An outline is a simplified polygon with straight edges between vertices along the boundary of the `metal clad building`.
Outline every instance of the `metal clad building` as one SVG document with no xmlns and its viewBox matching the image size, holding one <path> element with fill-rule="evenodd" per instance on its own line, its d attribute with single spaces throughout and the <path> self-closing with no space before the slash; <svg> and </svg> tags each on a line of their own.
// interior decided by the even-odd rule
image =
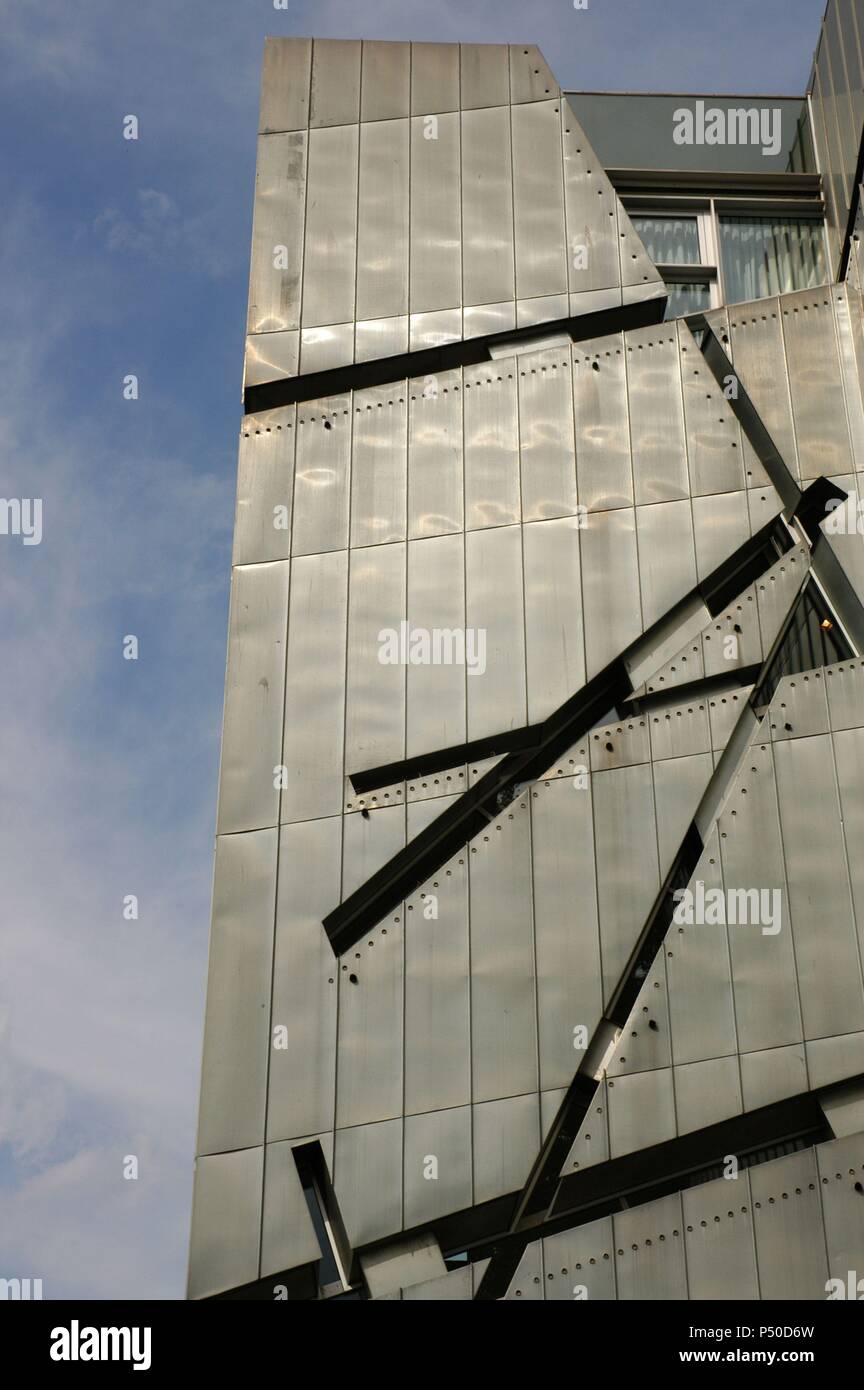
<svg viewBox="0 0 864 1390">
<path fill-rule="evenodd" d="M 536 47 L 276 39 L 265 45 L 201 1099 L 189 1281 L 189 1297 L 444 1299 L 820 1298 L 864 1261 L 864 877 L 859 860 L 864 821 L 864 335 L 858 243 L 840 227 L 835 165 L 801 171 L 798 138 L 771 205 L 752 175 L 689 174 L 679 182 L 605 168 Z M 861 75 L 845 59 L 851 127 L 861 135 Z M 854 5 L 825 20 L 843 54 Z M 761 293 L 730 303 L 728 287 L 753 284 Z"/>
</svg>

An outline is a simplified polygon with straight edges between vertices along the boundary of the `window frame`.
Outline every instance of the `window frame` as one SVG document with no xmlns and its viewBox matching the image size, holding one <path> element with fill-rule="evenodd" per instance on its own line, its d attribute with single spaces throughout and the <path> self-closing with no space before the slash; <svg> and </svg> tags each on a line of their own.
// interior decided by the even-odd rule
<svg viewBox="0 0 864 1390">
<path fill-rule="evenodd" d="M 813 201 L 799 198 L 776 199 L 737 195 L 730 193 L 696 197 L 626 193 L 620 195 L 630 217 L 696 217 L 700 254 L 700 263 L 657 263 L 657 269 L 665 281 L 708 284 L 710 288 L 710 310 L 720 308 L 728 302 L 722 260 L 720 233 L 720 216 L 791 217 L 818 222 L 821 227 L 824 262 L 828 272 L 831 264 L 829 237 L 824 207 L 814 205 Z"/>
</svg>

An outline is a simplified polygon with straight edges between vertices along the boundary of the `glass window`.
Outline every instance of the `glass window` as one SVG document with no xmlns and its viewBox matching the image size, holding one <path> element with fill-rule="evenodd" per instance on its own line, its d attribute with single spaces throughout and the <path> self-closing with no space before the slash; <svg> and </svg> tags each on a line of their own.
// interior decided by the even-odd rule
<svg viewBox="0 0 864 1390">
<path fill-rule="evenodd" d="M 680 317 L 697 312 L 705 312 L 711 308 L 711 296 L 710 285 L 706 282 L 677 282 L 667 279 L 668 300 L 665 318 L 670 319 Z"/>
<path fill-rule="evenodd" d="M 655 264 L 699 264 L 701 260 L 697 217 L 653 216 L 630 215 L 635 230 L 642 240 L 648 255 Z"/>
<path fill-rule="evenodd" d="M 825 268 L 822 222 L 812 219 L 773 217 L 746 217 L 720 216 L 720 236 L 725 297 L 726 303 L 737 303 L 824 284 L 828 275 Z"/>
</svg>

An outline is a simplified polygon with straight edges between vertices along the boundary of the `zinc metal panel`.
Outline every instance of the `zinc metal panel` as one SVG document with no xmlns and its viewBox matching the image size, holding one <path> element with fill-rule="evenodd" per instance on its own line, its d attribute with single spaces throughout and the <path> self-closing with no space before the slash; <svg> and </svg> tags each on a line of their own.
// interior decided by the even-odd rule
<svg viewBox="0 0 864 1390">
<path fill-rule="evenodd" d="M 803 1301 L 824 1298 L 827 1269 L 824 1232 L 814 1151 L 809 1150 L 753 1167 L 750 1172 L 756 1246 L 761 1296 L 763 1300 Z"/>
<path fill-rule="evenodd" d="M 861 1074 L 864 1070 L 864 1031 L 840 1036 L 826 1037 L 806 1043 L 806 1056 L 811 1088 L 815 1090 Z M 826 1103 L 826 1114 L 836 1133 L 845 1132 L 836 1128 L 838 1119 L 836 1111 Z M 860 1118 L 862 1108 L 860 1096 L 855 1107 L 859 1118 L 852 1127 L 856 1133 L 861 1126 Z"/>
<path fill-rule="evenodd" d="M 650 639 L 632 661 L 628 659 L 627 666 L 632 680 L 649 673 L 645 686 L 648 694 L 665 694 L 671 698 L 675 697 L 676 687 L 689 684 L 704 677 L 703 639 L 701 632 L 697 632 L 695 639 L 691 638 L 659 667 L 655 663 L 665 655 L 671 643 L 671 638 Z M 697 609 L 695 617 L 696 621 L 707 615 L 707 608 L 703 614 Z M 673 635 L 676 641 L 682 636 L 680 627 Z"/>
<path fill-rule="evenodd" d="M 787 740 L 775 746 L 774 751 L 789 898 L 788 904 L 798 972 L 802 983 L 801 1000 L 806 1039 L 841 1033 L 850 1033 L 864 1028 L 864 992 L 843 840 L 843 830 L 830 740 L 826 735 Z M 807 788 L 806 798 L 801 796 L 802 786 Z"/>
<path fill-rule="evenodd" d="M 338 960 L 339 991 L 336 1125 L 342 1127 L 389 1119 L 402 1114 L 404 958 L 402 908 L 391 912 Z M 405 813 L 402 805 L 371 812 L 368 820 L 355 813 L 344 818 L 343 865 L 343 895 L 363 882 L 405 844 Z"/>
<path fill-rule="evenodd" d="M 606 1075 L 613 1079 L 660 1068 L 670 1068 L 672 1060 L 671 1054 L 665 953 L 659 951 L 643 980 L 635 1002 L 621 1030 L 615 1047 L 606 1064 Z"/>
<path fill-rule="evenodd" d="M 465 520 L 466 529 L 507 526 L 520 520 L 519 433 L 516 373 L 505 371 L 502 363 L 500 373 L 495 371 L 495 364 L 482 364 L 464 369 L 464 430 Z"/>
<path fill-rule="evenodd" d="M 351 489 L 351 546 L 358 547 L 384 544 L 404 540 L 406 535 L 407 488 L 407 408 L 404 387 L 402 382 L 389 386 L 369 388 L 354 392 L 354 416 Z"/>
<path fill-rule="evenodd" d="M 692 502 L 697 578 L 702 581 L 747 540 L 751 532 L 746 492 L 742 490 L 694 497 Z"/>
<path fill-rule="evenodd" d="M 195 1299 L 208 1297 L 253 1281 L 258 1277 L 263 1175 L 263 1146 L 200 1157 L 196 1160 L 190 1249 L 189 1296 Z"/>
<path fill-rule="evenodd" d="M 862 350 L 860 309 L 855 309 L 850 305 L 848 293 L 844 287 L 832 287 L 833 309 L 839 350 L 840 366 L 848 421 L 853 462 L 857 470 L 864 469 L 864 402 L 862 398 L 858 362 Z"/>
<path fill-rule="evenodd" d="M 413 352 L 439 347 L 458 341 L 462 335 L 462 309 L 457 307 L 451 309 L 411 314 L 409 320 L 409 350 Z"/>
<path fill-rule="evenodd" d="M 740 1054 L 744 1109 L 753 1110 L 778 1100 L 799 1094 L 809 1088 L 807 1063 L 803 1044 Z"/>
<path fill-rule="evenodd" d="M 259 127 L 261 133 L 305 130 L 308 124 L 310 89 L 312 40 L 302 38 L 277 38 L 269 37 L 265 39 L 262 70 Z"/>
<path fill-rule="evenodd" d="M 522 515 L 526 522 L 574 514 L 577 505 L 572 391 L 569 350 L 555 350 L 519 357 L 519 419 Z"/>
<path fill-rule="evenodd" d="M 278 818 L 279 792 L 274 784 L 274 769 L 279 762 L 284 698 L 285 639 L 288 611 L 289 561 L 234 567 L 232 578 L 217 834 L 275 826 Z"/>
<path fill-rule="evenodd" d="M 692 1301 L 713 1300 L 755 1301 L 759 1299 L 759 1291 L 748 1175 L 746 1169 L 736 1181 L 722 1178 L 682 1192 L 689 1297 Z"/>
<path fill-rule="evenodd" d="M 661 877 L 665 875 L 671 866 L 683 838 L 707 789 L 713 770 L 711 754 L 707 752 L 657 762 L 653 766 L 654 787 Z"/>
<path fill-rule="evenodd" d="M 355 346 L 354 359 L 357 363 L 404 354 L 408 349 L 408 319 L 407 314 L 392 318 L 376 319 L 355 323 Z"/>
<path fill-rule="evenodd" d="M 722 389 L 718 386 L 699 349 L 687 324 L 681 320 L 678 324 L 680 363 L 683 387 L 684 413 L 691 490 L 694 496 L 742 491 L 745 486 L 742 450 L 740 446 L 738 424 Z"/>
<path fill-rule="evenodd" d="M 605 1217 L 586 1225 L 543 1239 L 545 1274 L 545 1301 L 614 1301 L 616 1297 L 614 1243 L 611 1217 Z"/>
<path fill-rule="evenodd" d="M 763 649 L 767 653 L 788 616 L 806 578 L 809 567 L 809 556 L 806 548 L 800 547 L 789 552 L 755 585 Z"/>
<path fill-rule="evenodd" d="M 618 335 L 574 346 L 572 354 L 578 489 L 579 503 L 590 511 L 633 506 L 633 491 L 627 387 L 622 335 Z"/>
<path fill-rule="evenodd" d="M 592 771 L 604 771 L 613 768 L 648 762 L 650 758 L 650 742 L 648 721 L 645 717 L 632 716 L 608 725 L 595 727 L 587 736 Z"/>
<path fill-rule="evenodd" d="M 862 122 L 860 79 L 854 68 L 857 64 L 857 48 L 852 17 L 848 16 L 848 31 L 844 31 L 838 0 L 826 7 L 823 23 L 823 31 L 832 80 L 833 98 L 843 169 L 847 182 L 850 203 L 854 193 L 855 177 Z M 851 83 L 847 71 L 847 65 L 853 74 Z M 854 66 L 852 49 L 856 49 Z"/>
<path fill-rule="evenodd" d="M 559 1088 L 551 1091 L 542 1091 L 540 1096 L 541 1116 L 541 1134 L 544 1141 L 548 1136 L 566 1094 L 566 1088 Z"/>
<path fill-rule="evenodd" d="M 643 624 L 648 628 L 696 585 L 696 570 L 692 508 L 689 500 L 636 507 L 640 586 L 642 598 Z"/>
<path fill-rule="evenodd" d="M 460 105 L 459 87 L 460 54 L 458 44 L 438 43 L 413 43 L 411 47 L 411 115 L 458 111 Z"/>
<path fill-rule="evenodd" d="M 850 446 L 830 288 L 801 292 L 781 298 L 783 327 L 802 480 L 846 473 L 854 469 Z"/>
<path fill-rule="evenodd" d="M 243 380 L 245 389 L 251 386 L 278 379 L 296 375 L 299 367 L 299 331 L 292 330 L 250 334 L 246 337 Z"/>
<path fill-rule="evenodd" d="M 371 547 L 352 552 L 350 561 L 345 775 L 404 759 L 406 665 L 384 663 L 381 658 L 389 655 L 380 635 L 400 636 L 406 612 L 406 545 L 402 544 Z"/>
<path fill-rule="evenodd" d="M 334 369 L 351 363 L 353 356 L 355 333 L 353 322 L 302 329 L 300 336 L 300 374 L 310 374 Z"/>
<path fill-rule="evenodd" d="M 406 1118 L 404 1133 L 404 1225 L 408 1229 L 452 1212 L 470 1207 L 472 1201 L 471 1108 L 467 1105 L 457 1109 L 448 1109 Z"/>
<path fill-rule="evenodd" d="M 271 1026 L 285 1028 L 276 1047 L 276 1035 L 271 1033 L 267 1121 L 267 1142 L 331 1130 L 334 1124 L 337 999 L 340 965 L 320 923 L 335 904 L 341 868 L 342 826 L 339 816 L 281 827 L 279 843 L 279 882 L 276 905 L 276 925 Z"/>
<path fill-rule="evenodd" d="M 608 1082 L 604 1074 L 580 1129 L 561 1168 L 561 1177 L 566 1176 L 576 1171 L 586 1169 L 608 1161 L 610 1155 L 608 1125 Z"/>
<path fill-rule="evenodd" d="M 408 757 L 462 744 L 466 736 L 466 680 L 478 679 L 467 675 L 464 659 L 465 647 L 464 539 L 460 534 L 408 542 L 408 601 L 407 614 L 410 631 L 430 634 L 433 661 L 409 665 L 407 672 L 407 705 L 406 750 Z M 440 635 L 440 661 L 435 661 L 435 632 Z"/>
<path fill-rule="evenodd" d="M 513 154 L 514 221 L 516 267 L 516 291 L 518 299 L 566 293 L 568 288 L 563 195 L 563 167 L 559 101 L 543 101 L 511 107 Z"/>
<path fill-rule="evenodd" d="M 760 588 L 752 586 L 741 594 L 703 630 L 701 634 L 705 676 L 725 676 L 736 670 L 760 663 L 772 638 L 764 638 L 759 620 L 760 612 L 757 602 Z"/>
<path fill-rule="evenodd" d="M 461 850 L 406 902 L 405 987 L 405 1113 L 411 1114 L 467 1104 L 471 1099 L 470 966 L 467 854 Z M 409 812 L 409 832 L 413 835 L 413 817 Z M 440 801 L 425 804 L 441 809 Z"/>
<path fill-rule="evenodd" d="M 677 500 L 690 496 L 685 440 L 681 381 L 676 333 L 663 325 L 633 330 L 625 335 L 635 498 L 636 505 Z"/>
<path fill-rule="evenodd" d="M 510 99 L 509 54 L 506 44 L 460 44 L 460 103 L 462 110 L 509 105 Z"/>
<path fill-rule="evenodd" d="M 316 39 L 313 43 L 310 119 L 310 127 L 330 127 L 347 125 L 359 121 L 360 103 L 361 42 L 357 40 Z"/>
<path fill-rule="evenodd" d="M 726 694 L 719 694 L 708 700 L 709 718 L 711 727 L 712 747 L 717 751 L 725 747 L 752 691 L 752 686 L 746 686 L 738 690 L 728 690 Z"/>
<path fill-rule="evenodd" d="M 781 930 L 774 935 L 764 934 L 761 925 L 730 925 L 729 929 L 738 1038 L 741 1052 L 757 1051 L 797 1042 L 803 1038 L 792 935 L 787 918 L 788 902 L 771 746 L 756 744 L 750 747 L 719 821 L 725 892 L 755 889 L 762 890 L 780 893 Z"/>
<path fill-rule="evenodd" d="M 364 124 L 360 128 L 356 311 L 353 316 L 359 321 L 408 315 L 409 167 L 409 120 L 405 118 Z"/>
<path fill-rule="evenodd" d="M 442 789 L 433 793 L 428 793 L 426 798 L 409 799 L 406 806 L 407 842 L 413 840 L 445 811 L 447 806 L 455 802 L 462 793 L 461 790 L 446 790 Z M 425 893 L 428 898 L 431 888 L 439 888 L 443 870 L 437 870 L 433 878 L 429 879 L 411 898 L 406 910 L 410 912 L 423 910 L 424 903 L 421 895 Z M 426 920 L 434 920 L 434 897 L 432 903 L 427 909 Z M 448 867 L 452 867 L 453 859 L 448 862 Z M 464 847 L 461 852 L 464 856 Z"/>
<path fill-rule="evenodd" d="M 452 113 L 437 116 L 433 135 L 423 117 L 411 118 L 410 239 L 410 312 L 416 314 L 461 306 L 461 244 L 459 115 Z"/>
<path fill-rule="evenodd" d="M 859 850 L 864 840 L 864 731 L 864 727 L 834 732 L 833 739 L 843 819 L 843 826 L 860 946 L 864 952 L 864 860 Z"/>
<path fill-rule="evenodd" d="M 641 764 L 593 774 L 592 783 L 604 997 L 607 1002 L 616 987 L 659 887 L 653 784 L 650 764 Z"/>
<path fill-rule="evenodd" d="M 829 1277 L 841 1280 L 848 1297 L 849 1271 L 855 1271 L 856 1292 L 860 1301 L 862 1287 L 859 1282 L 864 1276 L 861 1266 L 861 1257 L 864 1250 L 864 1203 L 859 1189 L 864 1177 L 864 1135 L 858 1133 L 821 1145 L 815 1151 L 819 1174 L 825 1234 L 828 1256 Z"/>
<path fill-rule="evenodd" d="M 515 103 L 540 101 L 551 94 L 558 95 L 558 86 L 552 73 L 537 45 L 510 44 L 509 49 L 510 87 L 510 101 Z"/>
<path fill-rule="evenodd" d="M 569 296 L 565 293 L 517 299 L 516 304 L 517 328 L 533 327 L 567 317 L 569 313 Z M 561 342 L 560 346 L 566 349 L 566 343 Z"/>
<path fill-rule="evenodd" d="M 518 1096 L 472 1106 L 474 1175 L 474 1201 L 476 1205 L 522 1188 L 538 1153 L 540 1143 L 538 1098 L 536 1094 Z"/>
<path fill-rule="evenodd" d="M 409 116 L 410 82 L 410 44 L 406 42 L 364 40 L 362 44 L 362 74 L 360 112 L 360 122 L 376 122 Z"/>
<path fill-rule="evenodd" d="M 303 278 L 302 326 L 307 327 L 347 323 L 355 317 L 355 268 L 357 245 L 358 125 L 335 125 L 322 129 L 313 129 L 309 131 L 305 246 Z"/>
<path fill-rule="evenodd" d="M 247 323 L 248 334 L 298 329 L 300 320 L 301 283 L 304 237 L 304 219 L 307 194 L 307 132 L 303 131 L 260 136 L 258 144 Z"/>
<path fill-rule="evenodd" d="M 669 707 L 654 705 L 652 712 L 647 718 L 650 731 L 652 760 L 657 761 L 711 751 L 711 742 L 708 713 L 708 703 L 703 697 L 685 705 L 670 703 Z"/>
<path fill-rule="evenodd" d="M 794 476 L 798 476 L 798 460 L 790 401 L 786 359 L 780 320 L 780 301 L 774 297 L 755 304 L 736 306 L 729 310 L 730 336 L 735 369 L 782 458 Z M 767 481 L 766 475 L 751 446 L 744 440 L 745 467 L 749 486 L 755 486 Z"/>
<path fill-rule="evenodd" d="M 666 1141 L 677 1136 L 672 1069 L 656 1069 L 617 1077 L 608 1082 L 610 1155 L 614 1159 Z"/>
<path fill-rule="evenodd" d="M 643 632 L 639 583 L 635 517 L 633 508 L 588 514 L 580 539 L 583 579 L 583 610 L 585 615 L 586 675 L 589 680 Z"/>
<path fill-rule="evenodd" d="M 864 726 L 864 660 L 858 658 L 826 669 L 826 680 L 831 728 L 836 731 Z"/>
<path fill-rule="evenodd" d="M 348 545 L 348 528 L 352 419 L 350 412 L 351 396 L 332 396 L 323 401 L 304 403 L 298 407 L 292 546 L 294 556 L 343 549 Z"/>
<path fill-rule="evenodd" d="M 760 530 L 771 520 L 780 515 L 783 509 L 782 501 L 774 488 L 770 486 L 761 487 L 748 489 L 748 502 L 751 530 L 753 534 Z"/>
<path fill-rule="evenodd" d="M 830 177 L 836 213 L 835 225 L 841 230 L 850 204 L 850 175 L 847 170 L 840 136 L 838 108 L 838 94 L 831 69 L 826 32 L 823 27 L 814 61 L 815 77 L 825 118 L 825 130 L 830 158 Z"/>
<path fill-rule="evenodd" d="M 408 536 L 412 538 L 461 531 L 463 526 L 463 441 L 461 371 L 454 370 L 411 380 L 408 384 L 410 396 L 408 434 Z"/>
<path fill-rule="evenodd" d="M 723 925 L 673 924 L 668 929 L 666 963 L 671 1034 L 674 1062 L 679 1065 L 710 1058 L 734 1054 L 737 1049 L 727 928 Z M 705 890 L 722 889 L 717 830 L 713 830 L 692 878 L 705 884 Z"/>
<path fill-rule="evenodd" d="M 262 1278 L 321 1258 L 321 1249 L 312 1222 L 290 1142 L 268 1144 L 265 1152 L 261 1238 L 261 1261 L 260 1274 Z"/>
<path fill-rule="evenodd" d="M 293 499 L 295 408 L 289 408 L 266 415 L 267 425 L 262 419 L 241 432 L 239 452 L 233 555 L 233 565 L 287 559 L 290 554 L 291 522 Z"/>
<path fill-rule="evenodd" d="M 581 597 L 579 527 L 577 517 L 534 523 L 523 528 L 528 698 L 528 722 L 533 724 L 542 721 L 583 685 L 585 678 L 584 638 Z"/>
<path fill-rule="evenodd" d="M 464 1268 L 451 1270 L 448 1274 L 437 1279 L 410 1286 L 402 1289 L 402 1300 L 407 1301 L 471 1301 L 473 1297 L 473 1270 L 470 1265 Z"/>
<path fill-rule="evenodd" d="M 475 739 L 511 728 L 521 728 L 526 722 L 524 607 L 522 564 L 522 527 L 513 526 L 466 533 L 466 623 L 469 628 L 485 633 L 486 651 L 485 671 L 481 674 L 469 674 L 467 680 L 468 706 L 468 738 Z"/>
<path fill-rule="evenodd" d="M 453 792 L 460 794 L 468 784 L 467 779 L 466 766 L 464 763 L 437 773 L 424 775 L 409 779 L 407 785 L 407 802 L 409 807 L 422 805 L 432 801 L 437 801 Z M 409 831 L 413 837 L 415 832 L 411 831 L 411 814 L 409 810 Z"/>
<path fill-rule="evenodd" d="M 569 311 L 571 316 L 599 312 L 620 307 L 622 291 L 620 287 L 615 286 L 604 289 L 594 290 L 583 290 L 569 295 Z"/>
<path fill-rule="evenodd" d="M 335 1137 L 334 1164 L 334 1186 L 349 1243 L 356 1247 L 398 1232 L 402 1229 L 402 1119 L 337 1130 Z"/>
<path fill-rule="evenodd" d="M 514 330 L 516 326 L 516 301 L 512 300 L 496 304 L 466 306 L 463 312 L 463 335 L 464 339 L 502 334 Z"/>
<path fill-rule="evenodd" d="M 601 1016 L 600 952 L 594 867 L 591 787 L 576 788 L 574 779 L 561 779 L 535 785 L 531 794 L 534 903 L 541 1089 L 569 1085 L 583 1055 L 576 1047 L 575 1028 L 584 1026 L 590 1039 Z"/>
<path fill-rule="evenodd" d="M 828 730 L 828 716 L 826 684 L 819 669 L 783 679 L 779 682 L 772 699 L 769 715 L 771 735 L 774 742 L 786 741 L 811 735 L 826 734 Z"/>
<path fill-rule="evenodd" d="M 676 1193 L 653 1202 L 613 1215 L 613 1225 L 616 1254 L 616 1269 L 619 1300 L 659 1301 L 688 1299 L 680 1194 Z"/>
<path fill-rule="evenodd" d="M 356 813 L 345 815 L 342 821 L 343 833 L 342 900 L 346 898 L 404 846 L 406 838 L 406 813 L 403 804 L 375 807 L 366 818 Z M 355 968 L 349 963 L 357 959 L 365 959 L 368 954 L 358 943 L 359 956 L 353 952 L 346 954 L 344 962 L 351 969 Z M 391 924 L 398 919 L 401 923 L 401 910 L 397 908 L 392 917 L 382 919 L 390 935 L 394 935 Z M 374 932 L 370 929 L 366 936 L 376 936 L 382 928 L 377 923 Z"/>
<path fill-rule="evenodd" d="M 286 770 L 280 809 L 281 822 L 308 820 L 315 817 L 338 815 L 342 805 L 343 779 L 344 683 L 347 609 L 348 557 L 345 550 L 296 558 L 292 565 L 285 686 L 285 711 L 282 762 Z"/>
<path fill-rule="evenodd" d="M 569 290 L 573 295 L 620 286 L 620 275 L 617 232 L 616 195 L 601 165 L 569 107 L 565 105 L 562 135 L 568 276 Z M 620 305 L 620 289 L 616 299 Z"/>
<path fill-rule="evenodd" d="M 537 1090 L 537 1034 L 530 820 L 527 795 L 504 810 L 468 847 L 470 897 L 472 1074 L 474 1100 L 480 1102 Z"/>
<path fill-rule="evenodd" d="M 463 296 L 466 305 L 491 304 L 515 298 L 512 167 L 510 137 L 510 113 L 507 105 L 489 109 L 462 111 L 461 118 L 462 174 L 461 179 L 462 207 Z"/>
<path fill-rule="evenodd" d="M 675 1098 L 678 1134 L 682 1135 L 699 1130 L 742 1113 L 743 1108 L 737 1055 L 703 1060 L 674 1068 Z"/>
<path fill-rule="evenodd" d="M 503 1301 L 544 1301 L 543 1241 L 536 1241 L 527 1245 L 520 1259 Z"/>
<path fill-rule="evenodd" d="M 270 997 L 276 886 L 277 831 L 267 830 L 217 837 L 204 1038 L 198 1142 L 198 1153 L 244 1148 L 264 1141 L 268 1056 L 268 1006 Z"/>
</svg>

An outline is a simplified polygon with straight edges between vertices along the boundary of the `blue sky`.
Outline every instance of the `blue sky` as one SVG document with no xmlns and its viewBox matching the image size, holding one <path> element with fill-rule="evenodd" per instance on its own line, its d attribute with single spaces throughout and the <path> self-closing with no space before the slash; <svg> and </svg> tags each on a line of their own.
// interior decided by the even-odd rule
<svg viewBox="0 0 864 1390">
<path fill-rule="evenodd" d="M 203 1008 L 236 452 L 261 50 L 265 34 L 538 43 L 563 86 L 588 89 L 795 93 L 805 88 L 824 0 L 590 0 L 584 12 L 567 0 L 455 2 L 451 0 L 327 0 L 278 10 L 267 0 L 0 0 L 3 215 L 0 219 L 0 420 L 4 497 L 43 498 L 43 540 L 37 547 L 0 535 L 3 580 L 0 844 L 4 906 L 0 952 L 0 1277 L 42 1277 L 45 1297 L 175 1298 L 183 1296 Z M 130 632 L 140 639 L 139 661 L 123 661 L 121 640 Z M 138 142 L 122 139 L 122 120 L 130 112 L 141 122 Z M 139 376 L 139 400 L 123 401 L 123 377 Z M 123 920 L 123 897 L 139 896 L 139 921 Z M 138 1181 L 122 1178 L 127 1154 L 139 1157 Z"/>
</svg>

